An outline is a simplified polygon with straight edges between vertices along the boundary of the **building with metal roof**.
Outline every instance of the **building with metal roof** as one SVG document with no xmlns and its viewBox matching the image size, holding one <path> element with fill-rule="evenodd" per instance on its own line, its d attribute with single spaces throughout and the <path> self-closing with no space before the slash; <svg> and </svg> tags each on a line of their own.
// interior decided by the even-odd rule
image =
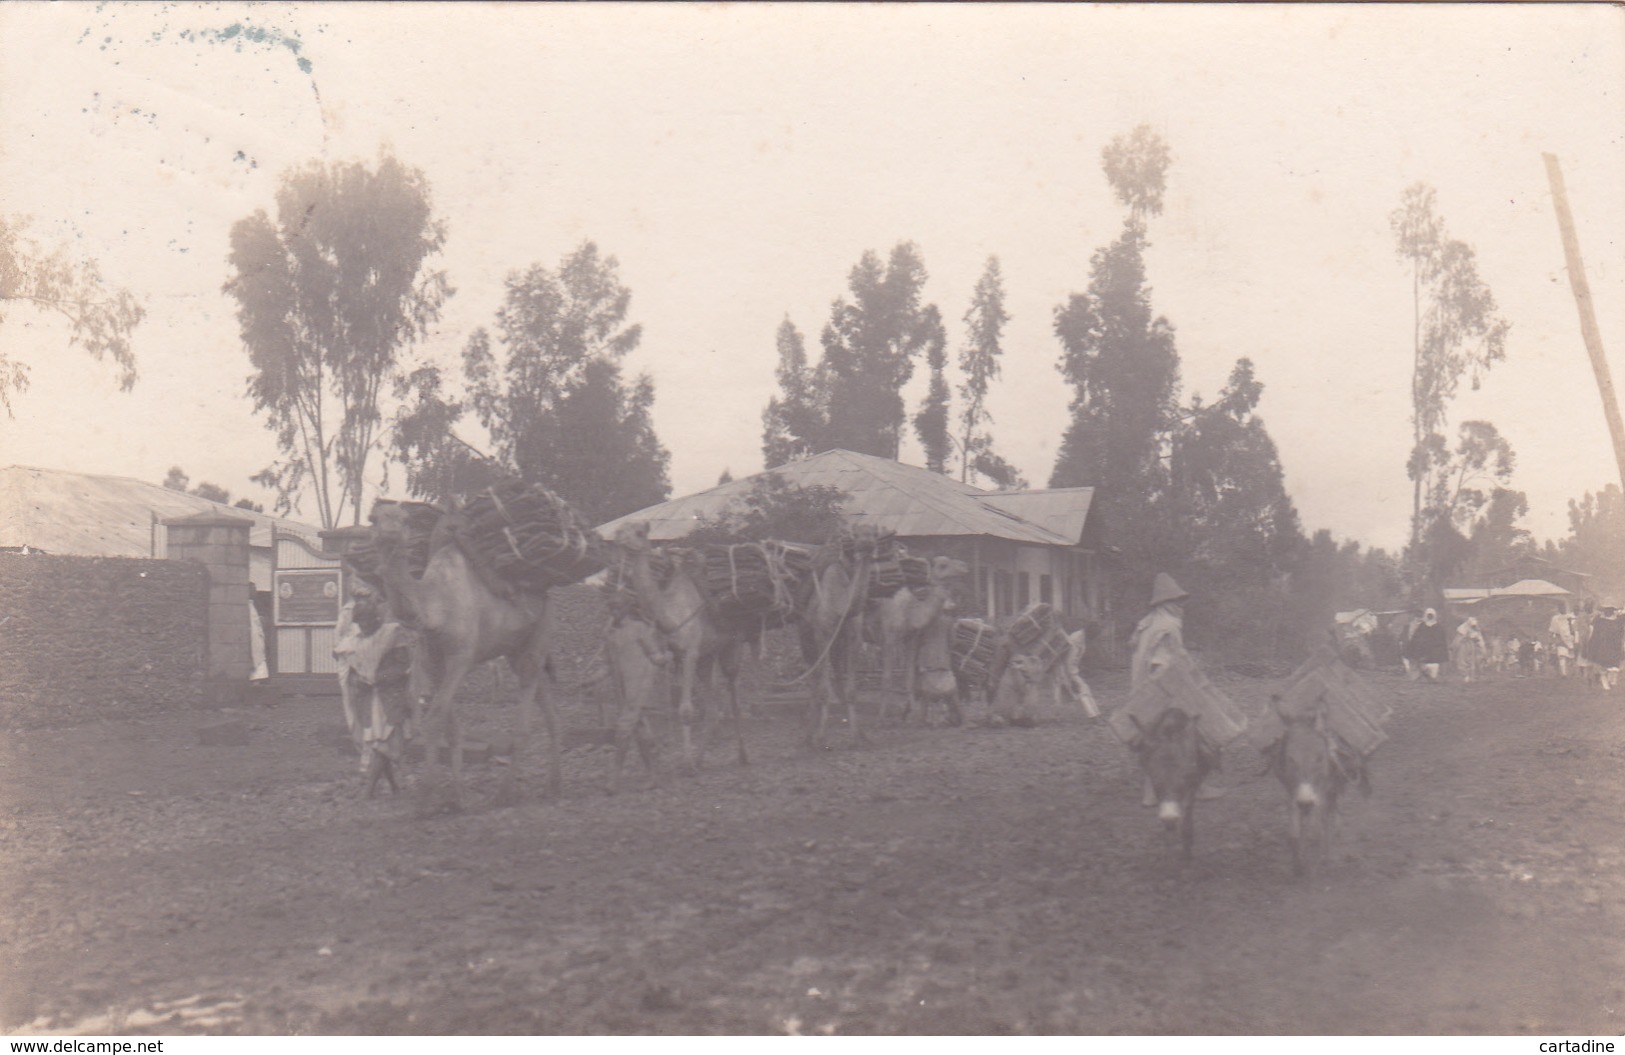
<svg viewBox="0 0 1625 1055">
<path fill-rule="evenodd" d="M 298 522 L 221 504 L 201 497 L 132 478 L 20 466 L 0 467 L 0 552 L 38 552 L 57 555 L 165 558 L 168 538 L 162 522 L 206 512 L 218 512 L 250 520 L 250 574 L 256 589 L 270 590 L 275 536 L 302 538 L 310 546 L 320 547 L 319 529 Z"/>
<path fill-rule="evenodd" d="M 950 555 L 969 564 L 976 591 L 976 611 L 992 620 L 1008 619 L 1035 601 L 1049 602 L 1072 623 L 1081 624 L 1103 617 L 1108 597 L 1092 505 L 1093 487 L 990 492 L 919 467 L 838 448 L 632 513 L 598 527 L 600 534 L 609 538 L 624 522 L 648 521 L 652 539 L 669 542 L 684 537 L 701 517 L 715 520 L 738 508 L 759 478 L 770 474 L 797 487 L 828 486 L 847 496 L 841 513 L 853 524 L 866 524 L 897 535 L 912 553 L 925 556 Z"/>
</svg>

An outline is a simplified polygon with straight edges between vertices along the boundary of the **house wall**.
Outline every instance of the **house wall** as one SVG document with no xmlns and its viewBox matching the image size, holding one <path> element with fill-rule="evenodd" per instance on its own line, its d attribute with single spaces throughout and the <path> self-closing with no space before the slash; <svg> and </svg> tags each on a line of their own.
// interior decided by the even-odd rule
<svg viewBox="0 0 1625 1055">
<path fill-rule="evenodd" d="M 68 725 L 106 718 L 144 715 L 203 705 L 207 655 L 210 572 L 200 563 L 134 558 L 0 555 L 0 727 L 37 727 Z"/>
<path fill-rule="evenodd" d="M 1103 617 L 1102 600 L 1110 594 L 1101 578 L 1102 567 L 1094 554 L 1074 547 L 1027 545 L 1006 540 L 971 536 L 904 538 L 903 542 L 912 554 L 929 557 L 939 555 L 955 556 L 971 567 L 972 597 L 962 610 L 998 624 L 1007 622 L 1029 605 L 1046 600 L 1061 614 L 1065 623 L 1075 628 L 1095 622 Z"/>
</svg>

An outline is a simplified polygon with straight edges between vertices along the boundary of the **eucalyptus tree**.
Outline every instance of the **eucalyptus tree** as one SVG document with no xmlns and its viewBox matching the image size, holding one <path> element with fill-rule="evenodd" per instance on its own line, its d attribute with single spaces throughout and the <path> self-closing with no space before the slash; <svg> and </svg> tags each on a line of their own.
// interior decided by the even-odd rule
<svg viewBox="0 0 1625 1055">
<path fill-rule="evenodd" d="M 384 422 L 381 401 L 391 381 L 399 378 L 402 353 L 428 332 L 452 291 L 444 272 L 426 266 L 445 244 L 445 224 L 434 216 L 429 186 L 422 172 L 385 153 L 373 167 L 359 162 L 310 162 L 285 174 L 275 195 L 275 217 L 262 209 L 234 224 L 229 235 L 231 276 L 223 289 L 235 299 L 242 340 L 253 366 L 247 393 L 275 431 L 283 458 L 253 478 L 278 492 L 277 510 L 291 511 L 308 484 L 323 527 L 335 527 L 346 504 L 359 524 L 368 462 L 378 445 Z"/>
</svg>

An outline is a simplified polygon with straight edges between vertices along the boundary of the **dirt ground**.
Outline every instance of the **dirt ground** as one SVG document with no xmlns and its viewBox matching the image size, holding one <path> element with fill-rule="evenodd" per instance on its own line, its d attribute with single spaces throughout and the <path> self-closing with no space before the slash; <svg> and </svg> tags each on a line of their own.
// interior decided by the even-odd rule
<svg viewBox="0 0 1625 1055">
<path fill-rule="evenodd" d="M 1075 1034 L 1619 1034 L 1625 1016 L 1625 691 L 1607 696 L 1551 679 L 1429 686 L 1378 673 L 1370 683 L 1397 706 L 1369 799 L 1350 796 L 1334 857 L 1308 880 L 1293 877 L 1286 840 L 1284 793 L 1246 741 L 1226 750 L 1222 798 L 1200 804 L 1195 861 L 1181 869 L 1139 797 L 1132 761 L 1102 721 L 1059 710 L 1031 730 L 874 725 L 868 745 L 805 750 L 791 705 L 759 706 L 747 724 L 753 764 L 739 768 L 721 737 L 703 774 L 607 798 L 608 749 L 588 735 L 592 710 L 574 709 L 562 800 L 542 800 L 539 769 L 529 768 L 520 806 L 496 806 L 507 765 L 473 765 L 467 813 L 419 821 L 408 795 L 364 800 L 333 700 L 293 700 L 245 714 L 253 730 L 246 746 L 201 746 L 199 713 L 6 735 L 0 762 L 0 1030 L 54 1033 Z M 1276 682 L 1219 678 L 1218 685 L 1256 716 Z M 500 707 L 472 715 L 474 734 L 502 744 L 513 716 Z M 1108 710 L 1126 695 L 1120 676 L 1093 681 Z"/>
</svg>

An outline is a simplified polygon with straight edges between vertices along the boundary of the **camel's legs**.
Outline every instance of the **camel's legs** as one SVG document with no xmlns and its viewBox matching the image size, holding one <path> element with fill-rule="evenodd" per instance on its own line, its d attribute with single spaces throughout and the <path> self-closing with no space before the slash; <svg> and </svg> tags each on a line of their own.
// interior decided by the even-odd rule
<svg viewBox="0 0 1625 1055">
<path fill-rule="evenodd" d="M 548 738 L 547 779 L 548 794 L 556 798 L 562 790 L 561 753 L 555 702 L 543 684 L 545 678 L 547 656 L 545 635 L 538 630 L 522 650 L 510 658 L 510 664 L 519 680 L 518 702 L 524 751 L 528 755 L 534 733 L 532 718 L 533 708 L 541 711 Z M 520 746 L 516 744 L 510 772 L 516 777 L 521 767 Z"/>
<path fill-rule="evenodd" d="M 698 770 L 700 761 L 695 753 L 692 727 L 695 711 L 693 699 L 696 661 L 693 649 L 677 649 L 680 693 L 678 713 L 682 729 L 682 745 L 684 766 L 690 773 Z"/>
<path fill-rule="evenodd" d="M 738 643 L 731 643 L 718 655 L 718 661 L 725 680 L 730 703 L 730 710 L 735 726 L 739 764 L 743 766 L 749 764 L 744 735 L 744 718 L 738 691 L 738 679 L 740 671 L 740 649 Z"/>
<path fill-rule="evenodd" d="M 912 634 L 906 634 L 902 640 L 902 656 L 904 671 L 904 693 L 903 716 L 905 721 L 911 716 L 918 701 L 916 694 L 917 672 L 919 657 L 919 638 Z"/>
<path fill-rule="evenodd" d="M 893 682 L 893 670 L 897 662 L 897 655 L 900 639 L 891 634 L 883 632 L 881 644 L 881 675 L 880 680 L 881 698 L 879 716 L 886 719 L 890 712 L 889 705 Z M 902 718 L 907 719 L 907 708 L 905 703 Z"/>
<path fill-rule="evenodd" d="M 856 653 L 857 629 L 849 625 L 842 628 L 835 650 L 840 678 L 840 686 L 846 707 L 849 726 L 855 743 L 866 743 L 866 738 L 859 726 L 857 714 L 857 658 Z"/>
<path fill-rule="evenodd" d="M 462 752 L 461 731 L 455 711 L 455 694 L 461 682 L 473 665 L 472 657 L 464 651 L 460 651 L 452 655 L 441 657 L 441 676 L 429 705 L 426 721 L 427 745 L 431 756 L 430 765 L 436 769 L 441 764 L 435 755 L 437 746 L 444 744 L 448 753 L 452 779 L 451 804 L 454 809 L 462 809 L 461 784 Z"/>
</svg>

